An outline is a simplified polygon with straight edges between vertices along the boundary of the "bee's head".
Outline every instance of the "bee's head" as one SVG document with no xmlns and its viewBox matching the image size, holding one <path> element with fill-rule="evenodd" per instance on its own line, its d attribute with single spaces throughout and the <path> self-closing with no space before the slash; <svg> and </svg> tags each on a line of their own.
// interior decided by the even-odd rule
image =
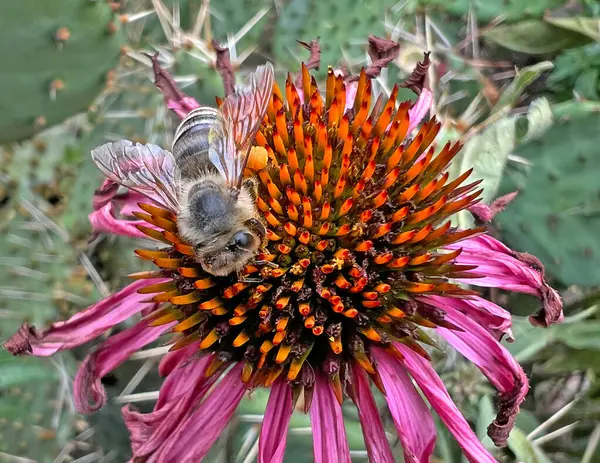
<svg viewBox="0 0 600 463">
<path fill-rule="evenodd" d="M 183 206 L 178 218 L 178 224 L 181 236 L 194 247 L 197 259 L 205 270 L 214 275 L 223 276 L 239 270 L 257 253 L 265 238 L 266 228 L 257 218 L 253 199 L 247 188 L 242 188 L 237 196 L 231 196 L 231 190 L 220 182 L 205 178 L 189 186 L 185 191 Z"/>
<path fill-rule="evenodd" d="M 244 265 L 256 255 L 261 244 L 261 237 L 248 228 L 242 228 L 235 231 L 226 239 L 221 238 L 216 241 L 210 246 L 204 246 L 200 245 L 195 248 L 197 257 L 204 270 L 216 276 L 225 276 L 242 269 Z"/>
</svg>

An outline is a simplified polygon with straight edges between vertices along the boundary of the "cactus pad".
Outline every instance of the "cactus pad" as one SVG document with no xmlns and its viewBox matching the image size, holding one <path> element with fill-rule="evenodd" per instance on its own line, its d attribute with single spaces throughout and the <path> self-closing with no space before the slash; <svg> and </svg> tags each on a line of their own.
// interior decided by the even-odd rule
<svg viewBox="0 0 600 463">
<path fill-rule="evenodd" d="M 308 42 L 314 39 L 320 38 L 321 50 L 321 65 L 320 74 L 325 75 L 328 65 L 339 65 L 340 49 L 351 51 L 352 57 L 364 52 L 360 44 L 366 44 L 366 38 L 371 34 L 385 37 L 384 22 L 385 15 L 390 6 L 389 2 L 382 0 L 361 3 L 360 8 L 347 5 L 337 2 L 321 2 L 317 0 L 292 0 L 286 4 L 275 28 L 275 33 L 273 43 L 273 52 L 277 62 L 283 64 L 292 69 L 298 68 L 298 59 L 307 60 L 307 52 L 297 44 L 296 39 Z"/>
<path fill-rule="evenodd" d="M 542 138 L 525 143 L 517 148 L 514 154 L 523 157 L 532 164 L 526 169 L 508 164 L 499 195 L 519 189 L 520 193 L 510 206 L 496 218 L 504 239 L 513 249 L 532 253 L 542 260 L 548 274 L 567 285 L 593 286 L 600 284 L 600 278 L 597 270 L 600 265 L 600 247 L 598 243 L 598 231 L 600 227 L 600 192 L 598 181 L 600 174 L 600 149 L 597 142 L 600 114 L 597 110 L 561 118 Z"/>
<path fill-rule="evenodd" d="M 564 4 L 564 0 L 527 0 L 529 1 L 516 0 L 419 0 L 420 5 L 424 7 L 433 7 L 438 8 L 452 15 L 461 16 L 467 15 L 472 7 L 480 22 L 488 22 L 499 16 L 504 16 L 506 21 L 512 22 L 528 18 L 541 18 L 546 10 L 558 7 Z"/>
<path fill-rule="evenodd" d="M 85 109 L 103 89 L 107 72 L 117 64 L 122 43 L 116 20 L 109 5 L 105 2 L 91 2 L 87 0 L 72 0 L 56 2 L 41 2 L 34 0 L 21 0 L 17 2 L 3 2 L 0 8 L 0 43 L 10 45 L 11 53 L 3 53 L 0 86 L 3 90 L 0 97 L 0 144 L 25 139 L 41 128 L 51 126 Z"/>
</svg>

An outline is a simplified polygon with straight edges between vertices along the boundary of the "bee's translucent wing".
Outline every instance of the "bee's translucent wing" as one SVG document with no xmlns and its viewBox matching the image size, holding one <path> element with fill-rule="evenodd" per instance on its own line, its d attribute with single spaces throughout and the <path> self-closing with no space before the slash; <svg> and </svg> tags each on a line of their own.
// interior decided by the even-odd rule
<svg viewBox="0 0 600 463">
<path fill-rule="evenodd" d="M 178 196 L 178 188 L 180 176 L 179 170 L 171 153 L 155 145 L 134 143 L 127 140 L 106 144 L 92 150 L 92 159 L 106 177 L 130 189 L 138 192 L 158 202 L 173 212 L 177 212 L 179 207 Z"/>
<path fill-rule="evenodd" d="M 211 161 L 226 179 L 230 187 L 240 189 L 244 170 L 248 160 L 251 146 L 263 120 L 272 92 L 274 80 L 274 71 L 271 64 L 267 63 L 248 76 L 244 83 L 236 87 L 235 91 L 226 98 L 220 109 L 219 119 L 211 130 L 209 137 L 209 156 Z"/>
</svg>

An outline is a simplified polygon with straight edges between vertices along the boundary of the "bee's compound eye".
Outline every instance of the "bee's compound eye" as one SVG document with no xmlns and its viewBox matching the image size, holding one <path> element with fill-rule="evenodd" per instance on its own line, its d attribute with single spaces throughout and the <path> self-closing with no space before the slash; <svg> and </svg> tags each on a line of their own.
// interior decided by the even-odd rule
<svg viewBox="0 0 600 463">
<path fill-rule="evenodd" d="M 235 234 L 233 238 L 234 244 L 240 248 L 247 249 L 251 248 L 254 242 L 254 236 L 248 232 L 244 231 L 240 231 Z"/>
</svg>

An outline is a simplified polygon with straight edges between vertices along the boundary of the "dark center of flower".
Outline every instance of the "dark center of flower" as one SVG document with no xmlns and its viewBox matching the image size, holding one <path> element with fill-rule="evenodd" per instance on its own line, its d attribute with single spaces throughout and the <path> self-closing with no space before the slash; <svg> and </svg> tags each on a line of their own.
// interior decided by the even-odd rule
<svg viewBox="0 0 600 463">
<path fill-rule="evenodd" d="M 162 270 L 134 275 L 139 278 L 167 276 L 171 281 L 141 289 L 166 306 L 151 316 L 153 325 L 179 320 L 173 331 L 181 334 L 173 350 L 199 340 L 201 349 L 218 352 L 210 372 L 231 361 L 244 361 L 243 380 L 253 386 L 269 385 L 283 373 L 288 380 L 310 387 L 314 378 L 313 369 L 320 368 L 328 374 L 341 401 L 340 375 L 348 362 L 357 362 L 379 383 L 368 347 L 400 341 L 427 357 L 420 343 L 432 343 L 421 327 L 448 326 L 443 312 L 418 300 L 420 295 L 433 294 L 461 297 L 472 293 L 451 282 L 475 267 L 453 263 L 459 251 L 449 252 L 443 247 L 483 231 L 452 229 L 448 217 L 478 201 L 477 182 L 462 186 L 470 171 L 451 181 L 446 168 L 461 146 L 448 144 L 436 155 L 430 146 L 441 126 L 435 119 L 423 124 L 414 139 L 408 138 L 410 101 L 396 105 L 398 86 L 386 102 L 381 95 L 373 105 L 371 80 L 361 72 L 354 103 L 346 110 L 346 85 L 342 77 L 336 77 L 329 68 L 324 101 L 310 73 L 303 67 L 304 105 L 289 76 L 285 89 L 285 100 L 277 85 L 255 144 L 267 150 L 270 165 L 258 173 L 260 186 L 256 205 L 267 227 L 268 246 L 244 271 L 245 279 L 215 277 L 204 272 L 195 260 L 193 249 L 178 236 L 175 216 L 154 206 L 140 205 L 147 214 L 136 214 L 163 231 L 140 226 L 141 230 L 169 246 L 159 251 L 137 250 L 137 254 L 152 261 Z"/>
</svg>

